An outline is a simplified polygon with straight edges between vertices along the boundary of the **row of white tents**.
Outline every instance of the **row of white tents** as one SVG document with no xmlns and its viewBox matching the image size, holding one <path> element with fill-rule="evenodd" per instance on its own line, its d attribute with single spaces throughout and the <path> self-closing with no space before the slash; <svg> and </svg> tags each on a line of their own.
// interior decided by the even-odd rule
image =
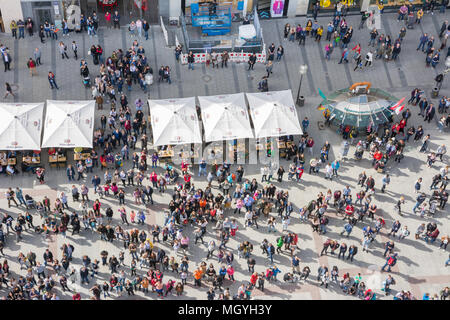
<svg viewBox="0 0 450 320">
<path fill-rule="evenodd" d="M 65 101 L 47 100 L 45 111 L 43 103 L 0 103 L 0 112 L 2 116 L 0 123 L 0 150 L 39 150 L 43 148 L 73 148 L 77 147 L 92 148 L 94 124 L 95 101 Z M 258 93 L 242 93 L 213 96 L 202 96 L 198 97 L 200 105 L 205 138 L 205 142 L 252 138 L 276 137 L 288 135 L 298 135 L 302 133 L 292 95 L 291 90 Z M 154 146 L 202 143 L 202 135 L 200 129 L 200 124 L 197 114 L 195 97 L 175 99 L 153 100 L 148 101 L 150 111 Z M 247 108 L 246 97 L 248 102 Z"/>
<path fill-rule="evenodd" d="M 95 101 L 63 101 L 47 100 L 46 109 L 45 120 L 43 120 L 44 114 L 44 103 L 0 103 L 0 111 L 2 119 L 0 122 L 0 150 L 37 150 L 54 147 L 59 148 L 92 147 L 94 123 L 94 119 Z"/>
<path fill-rule="evenodd" d="M 292 95 L 291 90 L 256 93 L 242 93 L 213 96 L 198 96 L 201 110 L 201 117 L 204 129 L 205 142 L 251 138 L 278 137 L 288 135 L 300 135 L 302 132 Z M 187 98 L 156 100 L 148 100 L 151 119 L 154 146 L 202 143 L 202 136 L 197 115 L 195 97 Z M 245 97 L 247 97 L 253 128 L 252 129 Z"/>
</svg>

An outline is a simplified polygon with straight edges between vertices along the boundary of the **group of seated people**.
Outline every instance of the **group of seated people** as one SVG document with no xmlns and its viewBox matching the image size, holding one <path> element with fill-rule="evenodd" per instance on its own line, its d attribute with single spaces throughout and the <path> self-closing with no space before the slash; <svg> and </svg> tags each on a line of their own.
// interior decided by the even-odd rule
<svg viewBox="0 0 450 320">
<path fill-rule="evenodd" d="M 10 159 L 16 158 L 16 155 L 17 157 L 16 151 L 8 151 L 7 153 L 5 152 L 0 152 L 0 173 L 4 173 L 10 175 L 12 175 L 18 172 L 17 170 L 13 164 L 9 164 L 8 161 Z"/>
</svg>

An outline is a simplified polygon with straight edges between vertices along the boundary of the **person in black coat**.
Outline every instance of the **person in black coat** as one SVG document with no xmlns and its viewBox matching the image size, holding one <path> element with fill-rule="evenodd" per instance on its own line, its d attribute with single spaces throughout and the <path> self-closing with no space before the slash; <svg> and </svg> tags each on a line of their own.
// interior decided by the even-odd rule
<svg viewBox="0 0 450 320">
<path fill-rule="evenodd" d="M 8 70 L 10 71 L 11 56 L 10 55 L 6 50 L 4 53 L 3 51 L 2 57 L 5 69 L 4 72 L 8 71 Z"/>
<path fill-rule="evenodd" d="M 254 65 L 256 62 L 257 58 L 255 53 L 253 53 L 249 58 L 248 62 L 249 66 L 248 70 L 252 70 L 254 69 Z"/>
<path fill-rule="evenodd" d="M 435 108 L 431 102 L 425 110 L 425 116 L 424 121 L 428 120 L 429 124 L 430 122 L 434 117 L 435 113 Z"/>
</svg>

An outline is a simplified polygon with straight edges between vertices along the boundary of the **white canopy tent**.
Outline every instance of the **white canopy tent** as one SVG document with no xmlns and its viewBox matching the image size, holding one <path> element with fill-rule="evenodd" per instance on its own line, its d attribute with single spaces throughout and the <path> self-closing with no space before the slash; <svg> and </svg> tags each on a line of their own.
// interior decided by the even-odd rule
<svg viewBox="0 0 450 320">
<path fill-rule="evenodd" d="M 251 117 L 254 125 L 255 133 L 255 138 L 274 137 L 289 135 L 298 135 L 303 134 L 298 118 L 296 108 L 292 96 L 291 90 L 284 90 L 282 91 L 277 91 L 257 93 L 246 93 L 249 104 Z"/>
<path fill-rule="evenodd" d="M 40 145 L 43 116 L 44 103 L 0 103 L 0 113 L 3 119 L 0 123 L 0 150 L 40 150 Z"/>
<path fill-rule="evenodd" d="M 204 125 L 205 139 L 206 142 L 249 138 L 254 138 L 250 124 L 249 117 L 245 100 L 244 93 L 213 96 L 204 96 L 198 97 L 200 104 L 202 115 L 202 120 Z"/>
<path fill-rule="evenodd" d="M 195 97 L 189 98 L 170 99 L 154 100 L 148 100 L 149 107 L 150 111 L 153 136 L 153 146 L 170 145 L 175 145 L 197 143 L 202 143 L 202 139 L 199 126 L 199 122 L 196 111 Z"/>
<path fill-rule="evenodd" d="M 47 106 L 44 127 L 44 135 L 42 141 L 42 148 L 60 147 L 63 148 L 72 148 L 77 147 L 92 148 L 94 123 L 95 100 L 81 101 L 65 101 L 47 100 Z"/>
</svg>

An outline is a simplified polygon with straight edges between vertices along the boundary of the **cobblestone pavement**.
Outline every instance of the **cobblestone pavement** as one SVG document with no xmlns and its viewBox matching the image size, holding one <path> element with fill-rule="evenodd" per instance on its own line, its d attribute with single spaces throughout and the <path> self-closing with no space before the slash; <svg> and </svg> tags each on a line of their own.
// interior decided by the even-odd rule
<svg viewBox="0 0 450 320">
<path fill-rule="evenodd" d="M 352 277 L 360 271 L 364 280 L 384 299 L 380 287 L 387 274 L 378 272 L 385 261 L 382 254 L 387 231 L 378 236 L 369 253 L 361 252 L 362 227 L 372 222 L 359 223 L 346 242 L 360 247 L 354 262 L 342 261 L 331 255 L 319 257 L 318 253 L 327 237 L 339 240 L 343 222 L 332 209 L 328 213 L 330 222 L 326 236 L 313 233 L 309 224 L 303 223 L 298 219 L 298 207 L 305 205 L 321 191 L 341 189 L 348 184 L 356 192 L 357 175 L 363 170 L 374 176 L 376 183 L 375 201 L 389 229 L 394 219 L 398 219 L 413 232 L 423 220 L 410 213 L 415 201 L 414 184 L 419 175 L 424 178 L 423 189 L 427 191 L 433 177 L 442 166 L 448 163 L 448 157 L 444 155 L 444 163 L 438 162 L 430 169 L 425 165 L 426 155 L 418 152 L 418 145 L 409 142 L 404 160 L 398 165 L 390 164 L 391 183 L 383 195 L 380 190 L 382 176 L 373 170 L 366 155 L 362 161 L 346 160 L 342 163 L 339 177 L 331 182 L 324 179 L 324 174 L 314 175 L 304 174 L 302 182 L 275 182 L 276 187 L 288 190 L 295 209 L 289 230 L 299 234 L 301 267 L 308 265 L 313 272 L 307 281 L 297 284 L 286 284 L 281 281 L 266 285 L 266 291 L 253 290 L 254 299 L 345 299 L 354 298 L 344 295 L 337 284 L 332 284 L 326 289 L 317 285 L 316 277 L 319 264 L 339 267 L 341 276 L 348 271 Z M 281 42 L 285 48 L 285 57 L 275 65 L 269 81 L 269 90 L 281 90 L 289 88 L 296 92 L 299 82 L 298 65 L 306 63 L 309 67 L 301 93 L 306 96 L 306 106 L 298 109 L 300 120 L 306 116 L 311 119 L 310 133 L 315 139 L 315 155 L 319 153 L 319 147 L 327 140 L 331 142 L 330 161 L 338 157 L 342 138 L 332 129 L 319 130 L 316 123 L 322 118 L 316 107 L 321 100 L 317 93 L 318 87 L 326 94 L 360 81 L 371 81 L 373 86 L 387 90 L 399 97 L 407 96 L 415 86 L 425 88 L 428 97 L 438 70 L 443 70 L 444 52 L 437 70 L 425 67 L 425 55 L 415 50 L 421 31 L 437 35 L 444 16 L 438 13 L 424 16 L 422 24 L 407 32 L 399 61 L 386 63 L 375 60 L 373 67 L 366 70 L 354 72 L 351 65 L 339 65 L 340 49 L 335 50 L 329 63 L 323 58 L 325 41 L 317 43 L 308 38 L 305 47 L 282 40 L 282 30 L 285 22 L 305 24 L 305 18 L 267 20 L 261 21 L 266 44 L 274 43 L 277 47 Z M 0 83 L 7 81 L 18 86 L 15 102 L 44 101 L 48 99 L 90 99 L 90 91 L 83 88 L 79 72 L 79 61 L 61 59 L 55 41 L 48 40 L 42 46 L 37 38 L 15 41 L 6 35 L 0 35 L 0 42 L 9 47 L 14 59 L 11 72 L 0 72 Z M 257 91 L 257 83 L 265 73 L 265 68 L 258 64 L 252 72 L 246 70 L 247 64 L 230 64 L 228 68 L 213 70 L 199 64 L 193 72 L 176 63 L 172 48 L 165 48 L 160 26 L 152 26 L 149 41 L 141 40 L 155 72 L 162 65 L 171 65 L 173 84 L 153 84 L 150 89 L 150 98 L 181 97 Z M 395 241 L 400 258 L 392 273 L 397 282 L 393 290 L 410 290 L 420 299 L 425 292 L 436 293 L 450 282 L 450 275 L 444 264 L 448 257 L 448 252 L 440 250 L 438 244 L 427 244 L 411 235 L 407 239 Z M 79 268 L 83 254 L 100 260 L 99 252 L 104 249 L 117 255 L 123 244 L 116 241 L 112 244 L 101 241 L 98 234 L 83 230 L 81 234 L 64 239 L 59 235 L 43 241 L 41 236 L 24 231 L 23 241 L 16 243 L 13 235 L 9 236 L 4 250 L 14 277 L 21 273 L 17 259 L 18 251 L 26 253 L 32 248 L 40 261 L 45 248 L 49 248 L 61 260 L 61 245 L 67 241 L 75 245 L 73 265 Z M 37 185 L 34 176 L 21 173 L 14 178 L 4 177 L 0 180 L 0 203 L 2 210 L 15 217 L 23 209 L 7 206 L 3 190 L 10 186 L 20 186 L 29 194 L 39 199 L 46 195 L 53 201 L 60 190 L 70 194 L 71 184 L 67 181 L 65 170 L 48 168 L 45 185 Z M 123 26 L 119 32 L 100 28 L 98 37 L 91 38 L 85 34 L 59 38 L 70 47 L 71 40 L 77 40 L 80 56 L 88 59 L 91 74 L 98 73 L 87 53 L 90 46 L 98 43 L 103 47 L 106 57 L 113 49 L 130 47 L 133 39 Z M 229 242 L 229 247 L 235 250 L 239 242 L 250 240 L 255 247 L 254 256 L 257 262 L 256 271 L 261 272 L 270 264 L 262 254 L 258 244 L 266 237 L 272 244 L 281 233 L 281 224 L 277 223 L 277 232 L 268 235 L 266 221 L 260 221 L 260 229 L 242 227 L 244 220 L 242 214 L 238 219 L 240 227 L 236 237 Z M 144 229 L 153 223 L 163 224 L 162 210 L 166 209 L 171 196 L 155 192 L 155 205 L 151 206 Z M 238 259 L 236 254 L 236 283 L 224 282 L 234 295 L 241 282 L 250 279 L 245 259 Z M 425 133 L 431 133 L 431 149 L 435 150 L 440 143 L 449 146 L 449 135 L 437 131 L 436 122 L 424 123 Z M 41 48 L 43 65 L 38 68 L 38 76 L 30 77 L 25 64 L 36 46 Z M 448 205 L 445 210 L 438 211 L 434 218 L 424 218 L 423 222 L 433 221 L 437 223 L 442 235 L 450 233 Z M 391 34 L 394 39 L 402 26 L 391 13 L 382 16 L 382 32 Z M 206 257 L 206 243 L 189 248 L 190 271 Z M 183 299 L 206 299 L 207 285 L 199 289 L 193 287 L 193 279 L 190 275 Z M 290 269 L 290 257 L 284 253 L 275 255 L 275 262 L 284 274 Z M 369 29 L 354 32 L 352 45 L 359 41 L 366 53 Z M 398 217 L 394 211 L 395 202 L 402 194 L 406 200 L 405 207 L 406 216 Z M 60 91 L 50 90 L 46 76 L 49 70 L 54 71 Z M 246 178 L 260 178 L 258 166 L 246 165 Z M 114 198 L 103 199 L 104 207 L 113 206 L 115 213 L 114 222 L 119 222 L 117 211 L 118 203 Z M 129 102 L 146 96 L 140 89 L 133 87 L 133 91 L 127 94 Z M 80 292 L 83 298 L 89 298 L 89 286 L 77 284 L 71 287 Z M 109 280 L 109 269 L 101 266 L 97 281 Z M 132 299 L 156 299 L 155 294 L 145 295 L 139 291 Z M 416 126 L 423 121 L 414 109 L 411 121 Z M 440 94 L 450 94 L 450 81 L 446 79 Z M 351 16 L 347 19 L 356 29 L 359 24 L 359 16 Z M 206 187 L 206 179 L 193 177 L 197 187 Z M 129 193 L 126 200 L 130 209 L 138 210 Z M 56 289 L 61 298 L 69 299 L 70 295 L 59 290 L 59 284 Z M 329 18 L 319 16 L 319 22 L 326 28 Z M 205 242 L 216 236 L 209 227 Z M 166 244 L 156 244 L 164 248 L 172 256 L 173 252 Z M 127 252 L 125 262 L 129 271 L 130 257 Z M 108 110 L 97 111 L 97 120 Z M 77 210 L 79 206 L 69 201 L 70 208 Z M 0 291 L 0 296 L 8 293 L 4 287 Z M 91 174 L 84 181 L 90 185 Z M 177 278 L 168 271 L 167 278 Z M 118 299 L 130 299 L 125 294 Z M 38 223 L 40 218 L 33 212 Z M 90 199 L 95 198 L 91 190 Z M 217 260 L 213 259 L 217 271 Z M 137 270 L 141 275 L 145 270 Z"/>
</svg>

